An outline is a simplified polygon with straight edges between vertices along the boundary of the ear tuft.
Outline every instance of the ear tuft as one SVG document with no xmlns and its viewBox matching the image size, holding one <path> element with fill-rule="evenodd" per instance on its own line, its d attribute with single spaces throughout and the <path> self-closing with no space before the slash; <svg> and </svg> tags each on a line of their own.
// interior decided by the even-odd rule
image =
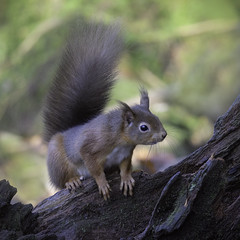
<svg viewBox="0 0 240 240">
<path fill-rule="evenodd" d="M 144 107 L 145 109 L 149 109 L 149 99 L 147 90 L 143 88 L 141 88 L 140 93 L 141 94 L 140 105 Z"/>
<path fill-rule="evenodd" d="M 121 108 L 123 111 L 123 118 L 129 125 L 132 121 L 133 123 L 133 121 L 135 117 L 135 113 L 133 111 L 126 103 L 119 101 L 120 105 L 121 103 Z"/>
</svg>

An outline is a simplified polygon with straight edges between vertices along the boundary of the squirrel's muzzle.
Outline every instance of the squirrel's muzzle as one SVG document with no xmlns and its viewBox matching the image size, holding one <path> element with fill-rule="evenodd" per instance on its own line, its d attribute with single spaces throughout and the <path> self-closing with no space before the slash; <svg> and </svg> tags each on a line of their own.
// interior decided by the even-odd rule
<svg viewBox="0 0 240 240">
<path fill-rule="evenodd" d="M 155 133 L 152 138 L 152 144 L 155 144 L 162 141 L 166 138 L 167 134 L 168 133 L 164 130 L 164 131 L 159 132 L 161 133 Z"/>
</svg>

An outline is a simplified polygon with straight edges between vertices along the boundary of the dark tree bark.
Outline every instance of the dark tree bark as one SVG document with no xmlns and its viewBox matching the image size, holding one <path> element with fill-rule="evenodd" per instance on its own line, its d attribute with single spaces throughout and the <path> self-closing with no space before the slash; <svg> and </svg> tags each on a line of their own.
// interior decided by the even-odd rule
<svg viewBox="0 0 240 240">
<path fill-rule="evenodd" d="M 41 202 L 34 208 L 33 212 L 36 216 L 37 225 L 31 228 L 31 235 L 23 231 L 24 239 L 63 239 L 164 239 L 168 240 L 185 239 L 240 239 L 240 120 L 240 94 L 228 111 L 218 119 L 215 125 L 213 137 L 203 146 L 187 157 L 178 164 L 151 176 L 142 172 L 136 172 L 132 175 L 136 181 L 133 197 L 124 197 L 120 192 L 119 187 L 120 183 L 119 174 L 114 173 L 107 177 L 112 188 L 110 201 L 105 201 L 99 196 L 96 183 L 91 179 L 85 180 L 82 188 L 78 192 L 70 193 L 66 190 L 60 191 L 53 196 Z"/>
<path fill-rule="evenodd" d="M 32 232 L 35 227 L 34 223 L 37 224 L 36 217 L 37 215 L 32 213 L 33 207 L 31 204 L 24 205 L 20 203 L 10 204 L 10 202 L 17 191 L 17 189 L 9 185 L 9 184 L 5 179 L 0 182 L 0 239 L 2 240 L 7 239 L 5 240 L 13 239 L 13 240 L 23 236 L 24 235 L 28 235 Z"/>
</svg>

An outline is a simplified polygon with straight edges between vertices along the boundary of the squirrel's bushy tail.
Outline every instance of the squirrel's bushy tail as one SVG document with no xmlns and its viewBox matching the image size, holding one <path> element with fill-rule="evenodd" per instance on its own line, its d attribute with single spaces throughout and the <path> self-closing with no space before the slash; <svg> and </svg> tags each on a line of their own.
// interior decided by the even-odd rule
<svg viewBox="0 0 240 240">
<path fill-rule="evenodd" d="M 43 111 L 44 129 L 44 140 L 48 142 L 55 133 L 63 131 L 75 126 L 85 123 L 101 113 L 105 106 L 108 100 L 112 86 L 113 86 L 116 73 L 115 69 L 123 49 L 123 43 L 120 28 L 117 24 L 107 26 L 101 23 L 88 23 L 84 22 L 77 27 L 68 42 L 55 78 L 46 99 Z"/>
</svg>

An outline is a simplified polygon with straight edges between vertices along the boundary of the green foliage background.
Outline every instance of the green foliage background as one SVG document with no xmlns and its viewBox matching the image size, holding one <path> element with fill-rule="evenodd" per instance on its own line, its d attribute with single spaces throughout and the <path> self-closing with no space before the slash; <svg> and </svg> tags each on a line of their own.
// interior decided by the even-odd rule
<svg viewBox="0 0 240 240">
<path fill-rule="evenodd" d="M 37 201 L 48 194 L 46 189 L 47 179 L 45 164 L 46 147 L 41 144 L 40 136 L 42 127 L 41 108 L 44 97 L 55 72 L 69 30 L 76 19 L 99 20 L 109 23 L 117 19 L 122 23 L 128 48 L 119 67 L 119 81 L 113 92 L 113 99 L 111 105 L 116 103 L 115 98 L 132 103 L 138 101 L 138 84 L 146 85 L 150 92 L 152 110 L 160 117 L 169 132 L 168 143 L 164 148 L 164 152 L 170 152 L 174 147 L 174 157 L 181 157 L 206 142 L 213 132 L 213 124 L 217 117 L 226 111 L 239 92 L 240 86 L 239 76 L 240 72 L 240 2 L 236 0 L 211 0 L 207 1 L 191 0 L 118 0 L 114 1 L 104 0 L 89 1 L 85 0 L 0 0 L 0 166 L 0 178 L 8 178 L 11 183 L 19 188 L 19 197 L 25 201 Z"/>
</svg>

